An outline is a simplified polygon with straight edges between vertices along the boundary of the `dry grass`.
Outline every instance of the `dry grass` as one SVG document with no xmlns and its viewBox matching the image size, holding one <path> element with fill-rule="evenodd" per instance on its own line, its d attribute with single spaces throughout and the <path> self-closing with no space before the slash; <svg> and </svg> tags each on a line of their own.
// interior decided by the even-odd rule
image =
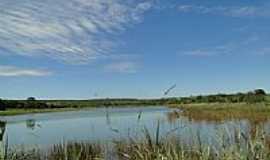
<svg viewBox="0 0 270 160">
<path fill-rule="evenodd" d="M 231 130 L 231 135 L 226 135 L 225 132 L 221 132 L 220 137 L 215 145 L 203 143 L 199 135 L 199 133 L 194 135 L 192 144 L 187 144 L 182 141 L 180 137 L 173 136 L 171 137 L 160 137 L 159 130 L 159 123 L 154 137 L 146 128 L 145 130 L 143 139 L 135 139 L 131 138 L 127 140 L 121 140 L 115 141 L 113 148 L 116 153 L 116 156 L 110 159 L 127 160 L 266 160 L 270 159 L 269 141 L 264 131 L 260 129 L 258 129 L 254 138 L 238 129 Z M 73 142 L 75 143 L 59 144 L 54 146 L 46 152 L 40 150 L 24 151 L 25 150 L 10 152 L 6 160 L 92 160 L 105 159 L 105 154 L 102 149 L 101 145 L 89 143 L 83 143 Z"/>
<path fill-rule="evenodd" d="M 158 122 L 154 136 L 145 128 L 143 138 L 131 138 L 124 140 L 122 139 L 115 141 L 112 149 L 116 154 L 110 159 L 127 160 L 270 160 L 270 136 L 266 134 L 262 128 L 255 124 L 253 128 L 251 128 L 251 132 L 245 132 L 238 128 L 230 129 L 228 134 L 228 129 L 221 130 L 217 139 L 210 137 L 208 138 L 215 139 L 215 143 L 204 143 L 199 132 L 196 134 L 190 134 L 192 142 L 188 143 L 178 136 L 174 135 L 163 137 L 160 136 L 160 123 Z M 234 119 L 247 119 L 254 123 L 258 121 L 258 123 L 265 122 L 268 120 L 269 110 L 269 106 L 262 104 L 251 105 L 241 104 L 201 104 L 199 105 L 189 105 L 181 106 L 182 112 L 178 112 L 176 111 L 168 114 L 168 118 L 172 121 L 184 115 L 195 121 L 213 121 L 217 122 Z M 56 144 L 46 151 L 37 149 L 32 151 L 21 150 L 9 151 L 7 158 L 4 160 L 92 160 L 103 159 L 107 156 L 101 144 L 94 144 L 90 142 L 71 142 L 73 143 L 60 144 Z"/>
<path fill-rule="evenodd" d="M 140 141 L 132 139 L 127 141 L 119 141 L 116 145 L 117 152 L 121 160 L 266 160 L 270 158 L 270 151 L 268 146 L 268 142 L 265 137 L 265 133 L 261 130 L 258 130 L 255 138 L 252 138 L 248 135 L 246 135 L 237 129 L 233 131 L 233 137 L 229 141 L 227 136 L 220 136 L 220 141 L 215 145 L 207 144 L 203 144 L 202 141 L 198 135 L 193 137 L 194 143 L 190 144 L 186 144 L 182 142 L 180 138 L 175 137 L 163 139 L 161 138 L 158 143 L 152 137 L 146 134 L 145 139 Z"/>
<path fill-rule="evenodd" d="M 270 106 L 263 103 L 257 104 L 247 104 L 243 103 L 231 104 L 226 103 L 222 104 L 218 103 L 213 103 L 215 104 L 194 104 L 177 106 L 177 108 L 181 109 L 181 112 L 173 112 L 168 114 L 168 116 L 169 120 L 173 121 L 173 119 L 176 119 L 180 117 L 178 116 L 183 116 L 187 117 L 191 120 L 196 121 L 205 121 L 220 122 L 228 120 L 239 120 L 246 119 L 255 122 L 265 122 L 270 119 Z"/>
<path fill-rule="evenodd" d="M 18 150 L 18 149 L 14 150 L 10 150 L 5 160 L 96 160 L 103 159 L 103 157 L 102 146 L 98 144 L 83 142 L 68 142 L 70 143 L 58 144 L 52 146 L 49 150 L 45 152 L 39 149 L 26 150 L 22 148 Z"/>
</svg>

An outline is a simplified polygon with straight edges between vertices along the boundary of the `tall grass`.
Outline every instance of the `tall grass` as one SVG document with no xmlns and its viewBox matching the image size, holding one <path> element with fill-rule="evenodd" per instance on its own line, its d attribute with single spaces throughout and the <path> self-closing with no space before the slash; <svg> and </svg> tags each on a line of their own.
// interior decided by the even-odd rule
<svg viewBox="0 0 270 160">
<path fill-rule="evenodd" d="M 117 155 L 110 159 L 129 160 L 266 160 L 270 159 L 270 155 L 269 140 L 266 134 L 262 129 L 258 129 L 254 138 L 249 135 L 236 128 L 230 131 L 230 135 L 226 135 L 228 132 L 221 131 L 217 142 L 213 144 L 209 143 L 204 143 L 201 138 L 199 132 L 192 134 L 193 138 L 192 143 L 185 143 L 181 138 L 176 136 L 166 137 L 160 137 L 160 127 L 158 122 L 156 133 L 152 135 L 146 128 L 144 131 L 144 137 L 141 139 L 132 138 L 124 140 L 121 139 L 114 142 L 113 149 L 116 154 Z M 68 142 L 70 143 L 56 144 L 46 151 L 37 149 L 30 150 L 19 149 L 21 150 L 9 150 L 7 155 L 6 160 L 94 160 L 105 159 L 105 153 L 101 144 L 94 144 L 90 142 Z"/>
<path fill-rule="evenodd" d="M 212 104 L 195 104 L 176 106 L 182 111 L 180 112 L 172 112 L 168 114 L 168 120 L 172 121 L 182 116 L 187 117 L 192 120 L 195 121 L 211 121 L 220 122 L 228 120 L 237 120 L 246 119 L 250 120 L 254 122 L 265 122 L 269 120 L 270 120 L 270 106 L 265 104 L 266 103 L 249 104 L 243 103 L 235 104 L 231 104 L 227 103 L 225 104 L 216 103 Z"/>
<path fill-rule="evenodd" d="M 181 138 L 173 137 L 164 139 L 154 138 L 150 136 L 147 131 L 144 140 L 138 141 L 132 139 L 128 141 L 119 141 L 116 145 L 117 152 L 121 160 L 265 160 L 270 159 L 270 153 L 268 141 L 265 134 L 262 130 L 258 131 L 254 139 L 240 131 L 241 130 L 234 130 L 233 138 L 230 136 L 221 136 L 219 141 L 214 145 L 208 144 L 204 144 L 201 139 L 199 134 L 197 134 L 193 137 L 194 143 L 190 144 L 187 144 L 182 141 L 181 142 Z M 154 139 L 158 139 L 161 140 L 157 143 Z M 233 139 L 228 140 L 227 137 L 231 137 Z"/>
<path fill-rule="evenodd" d="M 103 145 L 90 142 L 71 142 L 54 145 L 47 150 L 35 149 L 30 150 L 21 148 L 20 150 L 9 149 L 6 153 L 4 160 L 90 160 L 109 159 L 107 158 L 119 160 L 266 160 L 270 159 L 270 136 L 267 135 L 263 128 L 254 125 L 252 133 L 242 131 L 241 128 L 225 128 L 219 131 L 217 137 L 208 137 L 213 140 L 210 142 L 206 142 L 202 139 L 200 131 L 190 134 L 191 141 L 188 142 L 179 135 L 162 136 L 160 129 L 160 122 L 158 121 L 155 133 L 150 132 L 147 128 L 144 128 L 143 133 L 144 136 L 140 138 L 129 137 L 128 139 L 121 139 L 113 141 L 113 145 L 109 145 L 114 152 L 108 152 L 105 150 Z M 208 119 L 212 120 L 211 116 L 217 115 L 221 116 L 221 120 L 230 117 L 234 117 L 234 119 L 246 117 L 246 118 L 257 119 L 263 115 L 267 118 L 268 110 L 267 106 L 262 106 L 258 109 L 257 107 L 251 106 L 248 108 L 241 110 L 237 108 L 233 108 L 235 112 L 230 111 L 231 108 L 236 106 L 211 106 L 211 109 L 204 110 L 205 108 L 201 106 L 196 106 L 197 108 L 188 106 L 184 112 L 172 112 L 170 117 L 173 121 L 173 117 L 179 118 L 182 114 L 190 114 L 187 116 L 193 116 L 192 118 L 199 120 L 203 120 Z M 109 114 L 106 115 L 108 125 L 111 125 Z M 140 111 L 137 120 L 140 121 L 142 114 Z M 258 111 L 256 117 L 252 116 L 254 111 Z"/>
<path fill-rule="evenodd" d="M 51 148 L 45 151 L 40 149 L 30 149 L 32 150 L 22 148 L 18 149 L 12 149 L 8 150 L 5 160 L 95 160 L 104 159 L 104 155 L 102 151 L 102 147 L 101 145 L 88 142 L 70 142 L 66 143 L 58 144 L 52 146 Z"/>
</svg>

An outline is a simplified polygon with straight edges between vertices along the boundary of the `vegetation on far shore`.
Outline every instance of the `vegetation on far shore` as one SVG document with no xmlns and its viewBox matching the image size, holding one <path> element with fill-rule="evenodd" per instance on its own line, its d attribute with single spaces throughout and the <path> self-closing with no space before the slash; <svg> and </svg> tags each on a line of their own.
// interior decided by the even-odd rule
<svg viewBox="0 0 270 160">
<path fill-rule="evenodd" d="M 104 144 L 100 144 L 91 142 L 69 142 L 62 144 L 56 144 L 45 150 L 36 148 L 32 150 L 20 148 L 16 149 L 6 149 L 5 160 L 70 160 L 76 159 L 79 160 L 89 160 L 106 159 L 111 155 L 110 159 L 129 160 L 157 160 L 161 159 L 174 160 L 236 160 L 240 159 L 245 160 L 253 159 L 264 160 L 270 159 L 270 136 L 264 130 L 262 123 L 269 122 L 270 105 L 269 104 L 270 100 L 268 95 L 262 90 L 255 90 L 254 92 L 225 95 L 223 94 L 203 96 L 194 96 L 183 98 L 178 98 L 164 99 L 157 101 L 123 100 L 114 100 L 72 101 L 41 101 L 31 98 L 25 101 L 12 101 L 13 104 L 23 104 L 24 107 L 28 105 L 38 106 L 30 108 L 4 108 L 8 110 L 1 112 L 10 114 L 20 111 L 22 114 L 26 112 L 44 112 L 69 110 L 87 107 L 108 106 L 114 106 L 127 104 L 130 105 L 137 105 L 146 103 L 150 105 L 161 104 L 168 104 L 181 109 L 180 113 L 177 111 L 168 113 L 168 119 L 172 121 L 183 115 L 193 121 L 210 121 L 219 122 L 230 119 L 237 120 L 247 119 L 251 128 L 246 131 L 239 128 L 230 129 L 231 132 L 221 131 L 217 140 L 215 137 L 208 137 L 217 142 L 213 143 L 204 143 L 198 129 L 198 133 L 191 133 L 191 142 L 187 143 L 181 139 L 181 135 L 176 135 L 160 137 L 160 125 L 159 120 L 157 126 L 156 133 L 153 134 L 145 128 L 144 132 L 144 137 L 137 139 L 133 137 L 113 141 L 110 145 L 105 145 L 112 147 L 109 153 L 105 148 Z M 58 107 L 44 108 L 38 108 L 39 104 L 53 105 Z M 2 105 L 11 101 L 0 101 Z M 77 105 L 81 107 L 71 107 Z"/>
<path fill-rule="evenodd" d="M 26 114 L 43 113 L 57 112 L 74 111 L 78 109 L 74 108 L 56 108 L 40 109 L 33 109 L 29 108 L 31 109 L 8 109 L 4 111 L 0 111 L 0 116 L 9 116 L 22 115 Z"/>
<path fill-rule="evenodd" d="M 247 119 L 252 123 L 267 122 L 270 118 L 270 96 L 266 94 L 266 92 L 262 90 L 254 90 L 256 91 L 246 93 L 246 94 L 241 93 L 229 95 L 217 94 L 219 95 L 201 96 L 191 97 L 190 99 L 186 99 L 186 101 L 182 103 L 171 105 L 169 106 L 176 108 L 178 108 L 182 111 L 178 112 L 176 111 L 169 114 L 170 120 L 176 119 L 182 116 L 187 117 L 191 120 L 200 122 L 201 121 L 221 122 L 222 121 Z M 188 101 L 190 103 L 184 103 Z"/>
<path fill-rule="evenodd" d="M 242 103 L 231 104 L 225 103 L 215 103 L 211 104 L 186 104 L 184 105 L 172 106 L 180 109 L 180 111 L 176 111 L 168 113 L 168 117 L 170 121 L 174 121 L 182 116 L 186 117 L 193 121 L 202 122 L 200 121 L 215 122 L 221 122 L 231 120 L 240 120 L 245 119 L 251 121 L 254 123 L 265 122 L 269 120 L 270 120 L 270 105 L 263 103 L 250 104 Z"/>
</svg>

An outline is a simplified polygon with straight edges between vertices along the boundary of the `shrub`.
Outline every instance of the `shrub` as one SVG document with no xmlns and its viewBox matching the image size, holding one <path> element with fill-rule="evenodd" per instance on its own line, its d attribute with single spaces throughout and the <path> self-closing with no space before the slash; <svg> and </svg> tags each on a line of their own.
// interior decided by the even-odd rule
<svg viewBox="0 0 270 160">
<path fill-rule="evenodd" d="M 0 111 L 2 111 L 6 110 L 6 106 L 4 102 L 2 102 L 4 101 L 0 99 Z"/>
</svg>

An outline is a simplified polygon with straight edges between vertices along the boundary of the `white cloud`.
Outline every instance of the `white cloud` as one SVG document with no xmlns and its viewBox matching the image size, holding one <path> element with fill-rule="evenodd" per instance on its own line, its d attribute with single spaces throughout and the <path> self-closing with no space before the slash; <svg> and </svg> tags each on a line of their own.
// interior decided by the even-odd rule
<svg viewBox="0 0 270 160">
<path fill-rule="evenodd" d="M 36 56 L 44 55 L 49 57 L 66 61 L 70 63 L 84 63 L 101 57 L 110 53 L 115 45 L 114 40 L 110 38 L 117 33 L 123 31 L 130 26 L 141 21 L 144 13 L 152 7 L 152 2 L 145 0 L 140 1 L 112 0 L 26 0 L 0 0 L 0 48 L 7 50 L 11 53 L 28 56 Z"/>
<path fill-rule="evenodd" d="M 13 66 L 1 66 L 0 64 L 0 78 L 1 76 L 4 77 L 23 76 L 47 76 L 52 74 L 52 72 L 45 70 L 33 69 L 29 69 L 21 68 Z"/>
<path fill-rule="evenodd" d="M 106 66 L 105 65 L 105 69 L 104 67 L 105 71 L 111 72 L 126 73 L 136 73 L 138 69 L 138 65 L 136 63 L 132 62 L 116 62 L 109 64 Z"/>
<path fill-rule="evenodd" d="M 189 13 L 206 14 L 221 15 L 235 17 L 268 17 L 270 16 L 270 12 L 268 7 L 264 6 L 212 6 L 212 7 L 200 5 L 179 5 L 178 7 L 178 11 L 185 13 Z"/>
</svg>

